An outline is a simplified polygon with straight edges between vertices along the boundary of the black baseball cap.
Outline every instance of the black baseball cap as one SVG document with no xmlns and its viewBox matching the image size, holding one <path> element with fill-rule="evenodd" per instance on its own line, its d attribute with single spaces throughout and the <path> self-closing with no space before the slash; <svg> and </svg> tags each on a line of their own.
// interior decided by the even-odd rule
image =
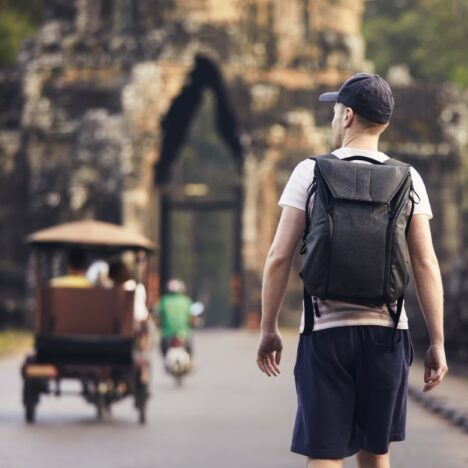
<svg viewBox="0 0 468 468">
<path fill-rule="evenodd" d="M 346 80 L 338 91 L 324 93 L 319 96 L 319 101 L 330 102 L 339 102 L 348 107 L 364 118 L 376 123 L 383 124 L 389 122 L 394 106 L 394 99 L 390 87 L 386 81 L 378 75 L 374 75 L 365 73 L 357 73 Z"/>
</svg>

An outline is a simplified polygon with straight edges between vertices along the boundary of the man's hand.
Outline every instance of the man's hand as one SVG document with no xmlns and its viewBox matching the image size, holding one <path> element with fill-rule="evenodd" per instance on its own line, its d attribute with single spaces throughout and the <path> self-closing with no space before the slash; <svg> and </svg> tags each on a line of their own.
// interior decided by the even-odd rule
<svg viewBox="0 0 468 468">
<path fill-rule="evenodd" d="M 283 348 L 281 335 L 277 332 L 262 332 L 260 338 L 257 354 L 257 364 L 260 370 L 269 376 L 277 376 L 280 372 L 279 366 L 281 358 L 282 347 Z"/>
<path fill-rule="evenodd" d="M 304 211 L 293 207 L 284 206 L 276 232 L 266 260 L 262 284 L 262 308 L 261 333 L 257 356 L 257 364 L 260 370 L 270 376 L 277 376 L 280 372 L 278 366 L 281 358 L 282 342 L 278 329 L 278 317 L 284 296 L 294 255 L 304 230 L 305 220 Z"/>
<path fill-rule="evenodd" d="M 429 391 L 436 387 L 443 379 L 448 370 L 445 354 L 444 347 L 443 345 L 430 345 L 425 356 L 425 369 L 424 378 L 425 384 L 423 390 L 425 392 Z"/>
</svg>

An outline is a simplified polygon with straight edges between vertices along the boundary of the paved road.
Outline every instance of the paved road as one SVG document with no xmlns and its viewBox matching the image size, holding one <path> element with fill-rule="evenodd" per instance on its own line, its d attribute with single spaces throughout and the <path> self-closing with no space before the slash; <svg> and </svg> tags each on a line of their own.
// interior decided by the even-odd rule
<svg viewBox="0 0 468 468">
<path fill-rule="evenodd" d="M 257 338 L 256 332 L 202 331 L 196 335 L 198 370 L 186 380 L 184 389 L 176 389 L 169 377 L 163 374 L 159 357 L 155 359 L 153 377 L 153 397 L 149 410 L 149 424 L 145 427 L 138 426 L 131 402 L 122 402 L 114 407 L 112 420 L 98 424 L 94 418 L 94 410 L 76 397 L 45 398 L 39 408 L 39 422 L 35 427 L 23 424 L 20 400 L 19 358 L 0 361 L 0 468 L 135 468 L 293 468 L 305 466 L 305 458 L 288 452 L 295 409 L 295 399 L 292 370 L 297 340 L 296 334 L 285 334 L 286 347 L 281 377 L 271 380 L 257 372 L 254 361 Z M 393 467 L 424 468 L 460 468 L 468 466 L 468 436 L 411 403 L 409 417 L 408 442 L 393 445 Z M 354 461 L 348 461 L 347 468 L 355 467 Z"/>
</svg>

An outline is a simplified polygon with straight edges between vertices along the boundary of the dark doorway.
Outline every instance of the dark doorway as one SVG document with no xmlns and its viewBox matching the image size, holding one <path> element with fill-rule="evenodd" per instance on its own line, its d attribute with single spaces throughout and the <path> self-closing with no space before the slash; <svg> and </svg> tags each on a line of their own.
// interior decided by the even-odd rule
<svg viewBox="0 0 468 468">
<path fill-rule="evenodd" d="M 156 168 L 156 183 L 160 186 L 161 198 L 160 227 L 161 250 L 160 265 L 161 291 L 172 276 L 185 280 L 190 297 L 205 303 L 206 326 L 239 326 L 242 321 L 242 268 L 241 261 L 242 165 L 241 150 L 234 118 L 218 71 L 212 63 L 204 58 L 198 58 L 196 65 L 183 91 L 175 100 L 163 123 L 164 137 L 161 158 Z"/>
</svg>

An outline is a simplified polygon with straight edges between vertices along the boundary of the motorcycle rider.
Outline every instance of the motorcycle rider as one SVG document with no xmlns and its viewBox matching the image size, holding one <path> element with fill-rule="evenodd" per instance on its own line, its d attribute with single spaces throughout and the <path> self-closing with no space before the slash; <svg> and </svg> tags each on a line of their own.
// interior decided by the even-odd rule
<svg viewBox="0 0 468 468">
<path fill-rule="evenodd" d="M 189 355 L 192 355 L 193 348 L 191 336 L 192 327 L 194 326 L 193 317 L 191 312 L 192 304 L 192 300 L 186 294 L 186 287 L 184 281 L 174 278 L 168 281 L 166 288 L 167 292 L 162 296 L 158 307 L 159 323 L 161 331 L 161 343 L 160 341 L 162 355 L 165 357 L 173 338 L 178 338 L 182 340 Z"/>
</svg>

